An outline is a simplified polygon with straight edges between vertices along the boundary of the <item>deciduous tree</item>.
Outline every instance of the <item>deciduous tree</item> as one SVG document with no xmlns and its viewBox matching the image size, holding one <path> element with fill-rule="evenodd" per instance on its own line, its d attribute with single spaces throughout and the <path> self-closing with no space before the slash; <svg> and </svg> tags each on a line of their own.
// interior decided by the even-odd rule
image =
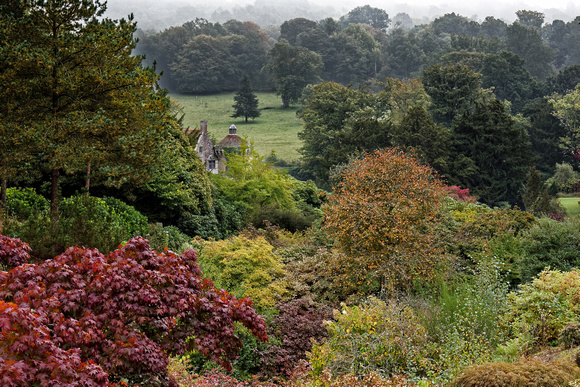
<svg viewBox="0 0 580 387">
<path fill-rule="evenodd" d="M 580 84 L 578 84 L 574 90 L 564 95 L 554 95 L 550 102 L 553 106 L 554 110 L 554 115 L 559 118 L 566 131 L 565 136 L 561 138 L 561 146 L 567 155 L 573 155 L 578 153 L 578 148 L 580 148 Z"/>
<path fill-rule="evenodd" d="M 443 184 L 436 178 L 431 168 L 420 164 L 417 160 L 398 149 L 391 148 L 367 154 L 364 159 L 353 161 L 344 172 L 334 194 L 325 208 L 325 228 L 337 242 L 336 247 L 347 253 L 330 265 L 329 270 L 333 271 L 344 289 L 345 294 L 372 292 L 382 289 L 389 291 L 408 287 L 415 279 L 427 281 L 432 278 L 436 266 L 440 263 L 443 256 L 438 248 L 434 230 L 441 203 L 446 194 Z"/>
<path fill-rule="evenodd" d="M 270 52 L 269 59 L 268 70 L 276 85 L 277 94 L 281 96 L 282 100 L 282 104 L 284 108 L 289 107 L 290 103 L 299 99 L 305 86 L 317 82 L 323 65 L 320 55 L 302 47 L 294 47 L 290 45 L 285 41 L 277 42 Z"/>
<path fill-rule="evenodd" d="M 379 8 L 372 7 L 368 4 L 363 6 L 359 6 L 353 9 L 346 15 L 341 18 L 341 22 L 345 27 L 349 24 L 367 24 L 377 29 L 383 30 L 387 29 L 391 21 L 386 11 Z"/>
</svg>

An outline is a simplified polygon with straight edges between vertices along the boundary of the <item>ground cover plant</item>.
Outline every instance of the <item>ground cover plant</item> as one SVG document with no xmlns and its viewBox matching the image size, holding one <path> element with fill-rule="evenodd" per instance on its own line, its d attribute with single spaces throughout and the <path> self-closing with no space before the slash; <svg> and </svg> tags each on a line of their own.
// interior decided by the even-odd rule
<svg viewBox="0 0 580 387">
<path fill-rule="evenodd" d="M 238 128 L 238 134 L 252 142 L 257 152 L 262 155 L 269 155 L 273 150 L 279 158 L 288 161 L 295 161 L 299 158 L 298 149 L 302 146 L 302 142 L 298 139 L 297 133 L 301 130 L 301 122 L 296 116 L 297 105 L 282 110 L 280 98 L 273 93 L 262 93 L 255 93 L 259 101 L 258 109 L 262 109 L 260 117 L 247 122 L 242 118 L 230 118 L 233 113 L 234 93 L 229 93 L 199 96 L 176 94 L 170 94 L 171 98 L 177 101 L 185 114 L 183 124 L 192 128 L 199 127 L 200 121 L 207 120 L 210 136 L 219 142 L 224 137 L 228 134 L 229 125 L 235 124 Z"/>
</svg>

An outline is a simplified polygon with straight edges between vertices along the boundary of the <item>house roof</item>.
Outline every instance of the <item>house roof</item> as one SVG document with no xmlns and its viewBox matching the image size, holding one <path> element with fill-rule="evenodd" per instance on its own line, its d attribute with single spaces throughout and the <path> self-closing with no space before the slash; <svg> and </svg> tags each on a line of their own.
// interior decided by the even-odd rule
<svg viewBox="0 0 580 387">
<path fill-rule="evenodd" d="M 235 147 L 239 147 L 241 146 L 243 141 L 241 137 L 236 134 L 229 134 L 231 135 L 227 135 L 224 139 L 219 142 L 218 146 L 220 146 L 226 148 Z"/>
</svg>

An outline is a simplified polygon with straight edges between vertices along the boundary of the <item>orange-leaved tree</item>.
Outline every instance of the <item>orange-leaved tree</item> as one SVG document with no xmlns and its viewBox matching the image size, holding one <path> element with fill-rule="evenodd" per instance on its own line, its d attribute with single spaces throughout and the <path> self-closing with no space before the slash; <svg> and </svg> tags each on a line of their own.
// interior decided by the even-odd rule
<svg viewBox="0 0 580 387">
<path fill-rule="evenodd" d="M 429 166 L 421 165 L 415 158 L 399 149 L 391 148 L 368 153 L 363 159 L 352 162 L 344 171 L 334 193 L 325 209 L 325 228 L 335 240 L 338 248 L 346 253 L 329 266 L 344 295 L 374 292 L 380 290 L 394 291 L 407 288 L 416 281 L 432 279 L 438 265 L 442 263 L 443 251 L 438 242 L 437 234 L 438 216 L 445 193 L 444 185 Z"/>
</svg>

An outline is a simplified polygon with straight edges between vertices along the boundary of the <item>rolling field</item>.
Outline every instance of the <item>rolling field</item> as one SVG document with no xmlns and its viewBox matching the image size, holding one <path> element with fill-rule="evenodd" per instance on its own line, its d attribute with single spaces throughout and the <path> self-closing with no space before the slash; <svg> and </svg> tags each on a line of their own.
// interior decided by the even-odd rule
<svg viewBox="0 0 580 387">
<path fill-rule="evenodd" d="M 580 207 L 579 203 L 580 199 L 579 197 L 563 197 L 565 198 L 560 198 L 558 199 L 561 205 L 567 210 L 567 214 L 570 216 L 575 216 L 580 215 Z"/>
<path fill-rule="evenodd" d="M 269 155 L 273 150 L 279 158 L 288 161 L 299 159 L 298 149 L 302 146 L 297 134 L 301 129 L 301 122 L 296 116 L 296 106 L 286 109 L 281 109 L 281 99 L 273 93 L 255 93 L 259 101 L 259 108 L 271 107 L 271 109 L 261 110 L 261 116 L 253 120 L 249 119 L 248 123 L 244 123 L 244 118 L 232 118 L 235 92 L 215 95 L 199 96 L 172 94 L 169 96 L 180 104 L 185 114 L 183 125 L 198 129 L 201 121 L 208 120 L 208 132 L 213 139 L 219 141 L 227 135 L 229 126 L 234 123 L 238 129 L 238 135 L 254 142 L 255 148 L 260 155 Z"/>
</svg>

